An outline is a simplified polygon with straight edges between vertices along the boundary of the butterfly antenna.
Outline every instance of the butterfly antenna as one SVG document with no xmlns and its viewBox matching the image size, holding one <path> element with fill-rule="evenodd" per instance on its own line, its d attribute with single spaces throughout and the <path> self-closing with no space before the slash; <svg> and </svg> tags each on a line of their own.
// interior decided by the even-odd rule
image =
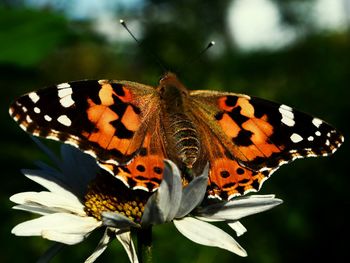
<svg viewBox="0 0 350 263">
<path fill-rule="evenodd" d="M 160 67 L 164 72 L 168 71 L 167 69 L 157 55 L 142 44 L 135 36 L 131 31 L 126 24 L 126 22 L 124 20 L 120 19 L 120 23 L 124 28 L 130 35 L 141 48 L 146 51 L 147 54 L 151 54 L 154 59 Z"/>
</svg>

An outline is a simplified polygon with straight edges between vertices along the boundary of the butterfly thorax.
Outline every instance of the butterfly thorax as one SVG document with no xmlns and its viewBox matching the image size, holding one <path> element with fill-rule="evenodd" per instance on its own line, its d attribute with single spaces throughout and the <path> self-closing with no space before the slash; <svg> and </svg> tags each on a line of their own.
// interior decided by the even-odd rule
<svg viewBox="0 0 350 263">
<path fill-rule="evenodd" d="M 162 108 L 162 117 L 163 121 L 162 123 L 165 136 L 168 157 L 182 166 L 184 165 L 188 168 L 191 168 L 198 158 L 200 150 L 200 141 L 198 137 L 198 132 L 194 124 L 188 116 L 188 105 L 189 101 L 188 97 L 189 95 L 188 91 L 176 77 L 173 73 L 167 73 L 160 81 L 160 83 L 157 89 L 160 97 Z"/>
</svg>

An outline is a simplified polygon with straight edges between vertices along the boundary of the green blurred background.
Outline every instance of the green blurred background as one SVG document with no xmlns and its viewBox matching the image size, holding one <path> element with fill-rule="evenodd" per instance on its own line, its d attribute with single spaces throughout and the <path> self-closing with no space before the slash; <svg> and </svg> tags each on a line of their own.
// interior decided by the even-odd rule
<svg viewBox="0 0 350 263">
<path fill-rule="evenodd" d="M 349 130 L 350 36 L 349 0 L 314 1 L 310 0 L 223 0 L 219 1 L 187 0 L 172 1 L 166 0 L 80 1 L 10 0 L 0 2 L 0 79 L 1 153 L 2 181 L 0 194 L 1 210 L 1 245 L 0 262 L 35 262 L 52 243 L 37 237 L 16 237 L 10 234 L 11 228 L 22 221 L 34 217 L 24 212 L 11 210 L 10 195 L 18 192 L 41 189 L 21 174 L 19 169 L 34 167 L 33 161 L 45 158 L 32 141 L 8 116 L 8 106 L 18 95 L 49 85 L 78 79 L 125 79 L 155 85 L 163 72 L 150 53 L 155 52 L 168 68 L 180 72 L 179 77 L 189 89 L 213 89 L 245 93 L 284 103 L 319 117 L 334 125 L 348 137 Z M 348 212 L 350 205 L 348 193 L 350 174 L 345 160 L 349 154 L 349 147 L 346 143 L 333 157 L 302 160 L 283 167 L 266 182 L 260 193 L 265 194 L 274 193 L 285 203 L 269 212 L 246 218 L 241 221 L 249 231 L 237 239 L 248 252 L 248 258 L 242 258 L 220 249 L 204 247 L 193 243 L 179 234 L 171 224 L 156 227 L 154 237 L 154 262 L 259 262 L 344 262 L 348 260 L 349 233 Z M 52 262 L 82 262 L 96 246 L 101 234 L 97 232 L 80 245 L 65 248 Z M 98 262 L 128 262 L 127 257 L 119 244 L 115 242 L 101 257 Z M 120 18 L 125 19 L 146 50 L 140 48 L 118 23 Z M 200 57 L 197 62 L 189 63 L 211 39 L 218 44 Z M 316 7 L 320 2 L 328 3 L 321 13 Z M 340 12 L 344 18 L 341 23 L 334 22 L 331 17 L 340 18 Z M 338 14 L 332 14 L 334 5 L 338 5 Z M 275 22 L 268 31 L 263 25 Z"/>
</svg>

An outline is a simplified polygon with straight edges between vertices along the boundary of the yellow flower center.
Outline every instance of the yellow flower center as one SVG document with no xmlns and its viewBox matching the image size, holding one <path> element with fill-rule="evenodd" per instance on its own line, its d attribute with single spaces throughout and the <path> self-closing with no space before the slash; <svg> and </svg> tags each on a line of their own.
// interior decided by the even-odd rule
<svg viewBox="0 0 350 263">
<path fill-rule="evenodd" d="M 140 190 L 132 190 L 128 188 L 119 180 L 108 174 L 100 174 L 88 185 L 88 190 L 85 196 L 85 212 L 90 216 L 92 216 L 101 221 L 101 216 L 102 212 L 116 212 L 127 217 L 133 221 L 139 223 L 143 214 L 145 204 L 152 193 Z"/>
</svg>

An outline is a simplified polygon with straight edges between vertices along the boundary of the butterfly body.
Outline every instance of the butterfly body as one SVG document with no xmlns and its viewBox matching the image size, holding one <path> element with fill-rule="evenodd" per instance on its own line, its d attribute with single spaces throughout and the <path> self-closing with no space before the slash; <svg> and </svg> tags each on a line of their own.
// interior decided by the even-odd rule
<svg viewBox="0 0 350 263">
<path fill-rule="evenodd" d="M 160 115 L 162 130 L 165 135 L 167 157 L 175 161 L 179 165 L 188 167 L 186 168 L 191 168 L 197 160 L 201 152 L 200 139 L 196 125 L 190 115 L 191 104 L 190 95 L 187 89 L 179 82 L 174 74 L 168 72 L 161 80 L 157 89 L 159 96 L 161 108 Z"/>
<path fill-rule="evenodd" d="M 298 158 L 313 156 L 324 156 L 334 153 L 344 140 L 343 136 L 331 126 L 323 121 L 284 105 L 240 94 L 213 91 L 189 90 L 181 83 L 173 73 L 166 73 L 160 81 L 157 88 L 129 81 L 91 80 L 65 83 L 30 93 L 19 98 L 10 106 L 10 113 L 23 129 L 34 135 L 57 140 L 74 145 L 83 151 L 95 157 L 101 167 L 122 181 L 130 188 L 151 191 L 157 190 L 162 179 L 165 159 L 169 159 L 175 162 L 182 171 L 189 170 L 194 177 L 202 172 L 207 163 L 209 163 L 208 195 L 226 199 L 260 189 L 263 182 L 277 169 L 282 165 Z"/>
</svg>

